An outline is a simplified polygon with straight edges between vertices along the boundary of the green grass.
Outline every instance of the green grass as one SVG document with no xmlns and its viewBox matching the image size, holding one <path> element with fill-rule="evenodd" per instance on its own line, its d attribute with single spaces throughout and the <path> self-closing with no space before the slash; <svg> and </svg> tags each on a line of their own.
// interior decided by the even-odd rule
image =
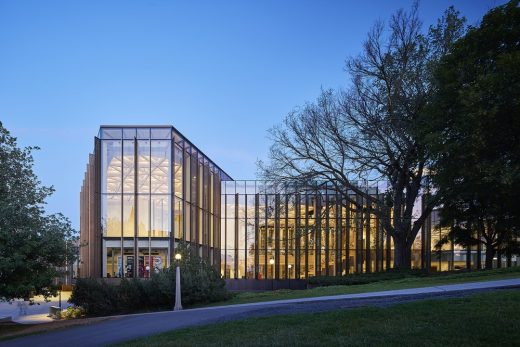
<svg viewBox="0 0 520 347">
<path fill-rule="evenodd" d="M 390 346 L 473 346 L 498 345 L 511 346 L 520 344 L 520 290 L 501 290 L 455 299 L 428 300 L 396 305 L 386 308 L 362 308 L 324 313 L 283 315 L 263 318 L 256 318 L 178 330 L 122 344 L 122 346 L 285 346 L 289 345 L 312 346 L 334 346 L 338 345 L 361 346 L 373 345 Z"/>
<path fill-rule="evenodd" d="M 282 290 L 263 292 L 244 292 L 236 294 L 232 299 L 222 302 L 213 303 L 205 306 L 212 306 L 238 304 L 276 300 L 280 300 L 324 296 L 333 295 L 363 293 L 367 292 L 414 288 L 449 284 L 506 279 L 515 278 L 520 278 L 520 267 L 514 267 L 490 270 L 483 270 L 468 272 L 464 272 L 436 273 L 428 277 L 409 277 L 393 280 L 388 280 L 358 285 L 340 285 L 324 287 L 320 287 L 304 290 Z"/>
</svg>

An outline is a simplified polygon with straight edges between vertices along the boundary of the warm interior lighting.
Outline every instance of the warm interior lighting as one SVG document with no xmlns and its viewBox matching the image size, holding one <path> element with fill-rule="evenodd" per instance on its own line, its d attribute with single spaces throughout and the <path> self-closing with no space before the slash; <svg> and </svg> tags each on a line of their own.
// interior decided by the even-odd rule
<svg viewBox="0 0 520 347">
<path fill-rule="evenodd" d="M 291 269 L 292 267 L 291 263 L 290 265 L 289 263 L 288 268 Z"/>
<path fill-rule="evenodd" d="M 274 259 L 270 259 L 270 261 L 269 261 L 272 266 L 275 262 Z"/>
</svg>

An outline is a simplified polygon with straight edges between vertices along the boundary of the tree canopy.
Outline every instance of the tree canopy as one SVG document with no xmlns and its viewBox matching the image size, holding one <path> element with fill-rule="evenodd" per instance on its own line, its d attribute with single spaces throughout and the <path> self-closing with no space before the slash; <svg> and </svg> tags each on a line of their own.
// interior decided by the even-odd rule
<svg viewBox="0 0 520 347">
<path fill-rule="evenodd" d="M 59 268 L 71 263 L 74 258 L 76 246 L 73 241 L 74 232 L 68 219 L 60 214 L 47 215 L 44 209 L 45 199 L 53 193 L 53 188 L 42 185 L 33 171 L 33 161 L 32 152 L 36 147 L 19 148 L 16 140 L 0 122 L 0 300 L 11 300 L 17 298 L 27 299 L 35 295 L 41 295 L 48 296 L 55 293 L 52 284 L 52 280 L 61 274 Z"/>
<path fill-rule="evenodd" d="M 478 26 L 469 29 L 466 35 L 455 43 L 450 53 L 444 56 L 436 67 L 433 78 L 433 97 L 418 127 L 432 157 L 433 182 L 442 200 L 441 219 L 443 225 L 452 227 L 451 237 L 457 242 L 466 246 L 482 243 L 487 247 L 486 267 L 490 267 L 495 252 L 513 247 L 520 228 L 520 206 L 517 201 L 520 190 L 520 14 L 519 1 L 515 0 L 489 11 Z"/>
</svg>

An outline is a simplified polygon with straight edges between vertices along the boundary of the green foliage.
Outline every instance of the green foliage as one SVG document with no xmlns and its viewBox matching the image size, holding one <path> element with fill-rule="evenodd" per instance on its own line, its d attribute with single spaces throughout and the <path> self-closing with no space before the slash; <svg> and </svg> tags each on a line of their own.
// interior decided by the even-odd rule
<svg viewBox="0 0 520 347">
<path fill-rule="evenodd" d="M 458 243 L 467 246 L 483 241 L 489 251 L 487 258 L 492 258 L 495 251 L 506 250 L 513 251 L 515 235 L 519 234 L 520 220 L 520 205 L 516 202 L 520 187 L 520 11 L 518 0 L 514 0 L 487 13 L 478 27 L 471 28 L 466 35 L 455 43 L 451 52 L 442 58 L 434 73 L 433 87 L 434 95 L 419 125 L 420 133 L 432 156 L 432 178 L 438 194 L 442 199 L 443 207 L 441 211 L 442 223 L 447 226 L 453 226 L 450 236 Z"/>
<path fill-rule="evenodd" d="M 93 316 L 109 315 L 154 310 L 169 309 L 173 307 L 175 299 L 175 266 L 152 274 L 150 279 L 121 279 L 120 285 L 111 285 L 100 279 L 78 279 L 69 302 L 84 309 L 87 314 Z M 181 276 L 181 294 L 182 304 L 186 306 L 202 303 L 206 303 L 226 300 L 229 296 L 223 280 L 217 270 L 206 261 L 197 255 L 185 244 L 182 244 L 175 250 L 183 256 L 180 262 Z"/>
<path fill-rule="evenodd" d="M 60 319 L 74 319 L 79 318 L 85 316 L 85 311 L 83 308 L 79 307 L 73 307 L 71 306 L 66 309 L 61 311 L 60 314 Z"/>
<path fill-rule="evenodd" d="M 217 269 L 209 264 L 207 260 L 200 257 L 185 243 L 181 243 L 175 251 L 181 254 L 182 258 L 180 262 L 181 276 L 181 285 L 182 303 L 189 305 L 195 303 L 211 302 L 225 299 L 228 295 L 225 287 L 225 283 Z"/>
<path fill-rule="evenodd" d="M 110 285 L 103 281 L 99 281 L 92 278 L 88 278 L 86 279 L 78 279 L 71 295 L 69 302 L 84 309 L 87 314 L 92 315 L 109 315 L 119 311 L 118 306 L 118 287 Z"/>
<path fill-rule="evenodd" d="M 392 280 L 415 277 L 425 277 L 431 275 L 425 270 L 399 270 L 390 270 L 385 272 L 369 273 L 351 274 L 344 276 L 320 276 L 310 277 L 308 281 L 309 285 L 321 286 L 344 285 L 356 285 L 367 284 L 382 281 Z"/>
<path fill-rule="evenodd" d="M 60 214 L 46 215 L 43 207 L 46 198 L 52 194 L 54 188 L 43 186 L 34 173 L 32 152 L 36 147 L 18 148 L 16 140 L 0 123 L 0 300 L 11 300 L 17 298 L 27 299 L 34 295 L 40 295 L 48 296 L 57 292 L 51 285 L 53 278 L 60 275 L 58 268 L 72 262 L 76 253 L 74 242 L 73 230 L 68 219 Z"/>
</svg>

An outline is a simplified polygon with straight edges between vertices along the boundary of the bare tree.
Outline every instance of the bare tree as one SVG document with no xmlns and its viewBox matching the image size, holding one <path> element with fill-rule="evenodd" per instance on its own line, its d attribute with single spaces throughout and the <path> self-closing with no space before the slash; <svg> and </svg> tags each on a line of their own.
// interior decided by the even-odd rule
<svg viewBox="0 0 520 347">
<path fill-rule="evenodd" d="M 281 125 L 272 128 L 269 133 L 272 140 L 269 163 L 259 163 L 260 173 L 264 178 L 291 184 L 298 184 L 302 187 L 317 181 L 331 185 L 343 198 L 344 202 L 362 208 L 369 205 L 371 210 L 381 221 L 384 229 L 394 240 L 394 267 L 409 268 L 411 264 L 411 246 L 418 232 L 435 205 L 435 198 L 431 195 L 419 216 L 414 216 L 414 206 L 426 183 L 425 175 L 428 164 L 428 154 L 415 134 L 414 127 L 419 116 L 428 101 L 430 90 L 429 76 L 432 63 L 446 52 L 447 40 L 454 41 L 460 33 L 464 22 L 458 18 L 457 12 L 450 8 L 436 27 L 430 30 L 430 38 L 421 33 L 421 23 L 417 15 L 417 4 L 408 12 L 399 9 L 391 18 L 387 26 L 378 21 L 369 33 L 361 54 L 347 60 L 345 69 L 351 78 L 351 85 L 347 90 L 339 92 L 324 89 L 315 103 L 309 103 L 289 114 Z M 385 180 L 388 186 L 383 196 L 375 195 L 358 184 L 358 180 Z M 361 204 L 351 196 L 352 192 L 363 197 L 367 204 Z"/>
</svg>

